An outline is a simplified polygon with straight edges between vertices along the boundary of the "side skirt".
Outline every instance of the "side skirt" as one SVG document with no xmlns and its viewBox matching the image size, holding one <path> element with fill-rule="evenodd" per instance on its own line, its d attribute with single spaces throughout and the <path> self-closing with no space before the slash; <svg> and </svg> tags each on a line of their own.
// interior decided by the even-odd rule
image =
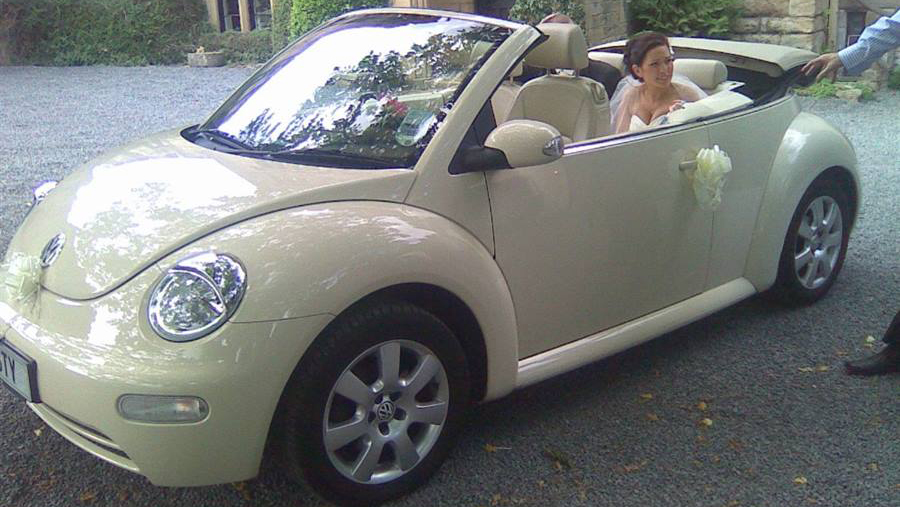
<svg viewBox="0 0 900 507">
<path fill-rule="evenodd" d="M 572 370 L 632 347 L 707 316 L 717 311 L 740 301 L 756 293 L 755 287 L 746 279 L 739 278 L 678 303 L 615 327 L 524 359 L 519 361 L 516 388 L 524 387 Z"/>
</svg>

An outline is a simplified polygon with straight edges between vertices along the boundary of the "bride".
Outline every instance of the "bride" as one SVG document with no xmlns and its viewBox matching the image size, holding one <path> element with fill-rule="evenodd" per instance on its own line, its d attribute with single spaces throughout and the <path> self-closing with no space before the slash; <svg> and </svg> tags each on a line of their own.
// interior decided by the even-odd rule
<svg viewBox="0 0 900 507">
<path fill-rule="evenodd" d="M 673 74 L 674 57 L 667 38 L 663 35 L 655 32 L 645 32 L 631 38 L 625 46 L 624 63 L 630 74 L 620 82 L 610 102 L 613 113 L 612 120 L 612 128 L 616 133 L 641 130 L 654 126 L 666 124 L 666 114 L 682 107 L 685 102 L 692 102 L 703 98 L 707 95 L 686 77 Z"/>
</svg>

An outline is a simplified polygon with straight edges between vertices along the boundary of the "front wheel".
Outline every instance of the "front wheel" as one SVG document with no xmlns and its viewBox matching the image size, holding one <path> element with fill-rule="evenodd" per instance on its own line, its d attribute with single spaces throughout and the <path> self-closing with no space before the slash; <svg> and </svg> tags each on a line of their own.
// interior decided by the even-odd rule
<svg viewBox="0 0 900 507">
<path fill-rule="evenodd" d="M 849 199 L 846 192 L 833 179 L 821 178 L 813 182 L 803 196 L 794 213 L 786 235 L 779 264 L 775 292 L 784 301 L 791 304 L 809 304 L 823 297 L 833 284 L 843 266 L 848 244 L 851 220 Z"/>
<path fill-rule="evenodd" d="M 316 341 L 295 371 L 282 398 L 280 427 L 281 449 L 289 474 L 296 478 L 303 478 L 326 499 L 344 505 L 367 505 L 380 503 L 401 496 L 422 484 L 437 470 L 451 448 L 469 398 L 469 376 L 463 351 L 453 333 L 435 316 L 420 308 L 400 302 L 364 307 L 345 315 Z"/>
</svg>

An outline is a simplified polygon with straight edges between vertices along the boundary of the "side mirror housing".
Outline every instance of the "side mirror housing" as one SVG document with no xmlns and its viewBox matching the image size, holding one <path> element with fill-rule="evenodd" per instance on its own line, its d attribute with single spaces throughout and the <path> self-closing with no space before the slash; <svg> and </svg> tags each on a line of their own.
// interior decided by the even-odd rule
<svg viewBox="0 0 900 507">
<path fill-rule="evenodd" d="M 562 136 L 556 128 L 543 122 L 522 119 L 507 121 L 495 128 L 488 136 L 485 142 L 485 148 L 498 150 L 504 154 L 509 166 L 513 168 L 534 166 L 550 163 L 560 158 L 563 154 L 564 144 Z"/>
<path fill-rule="evenodd" d="M 488 135 L 484 146 L 471 147 L 463 152 L 460 166 L 455 171 L 451 165 L 451 173 L 456 174 L 541 165 L 557 160 L 562 156 L 564 145 L 563 138 L 557 129 L 548 124 L 531 120 L 510 120 L 497 127 Z"/>
</svg>

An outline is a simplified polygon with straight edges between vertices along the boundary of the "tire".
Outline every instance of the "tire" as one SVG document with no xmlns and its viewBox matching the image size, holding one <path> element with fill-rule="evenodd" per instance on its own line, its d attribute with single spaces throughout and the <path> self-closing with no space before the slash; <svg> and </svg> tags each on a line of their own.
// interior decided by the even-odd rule
<svg viewBox="0 0 900 507">
<path fill-rule="evenodd" d="M 325 499 L 341 505 L 375 505 L 401 496 L 417 488 L 433 475 L 451 450 L 469 402 L 470 380 L 464 353 L 453 333 L 437 317 L 418 307 L 402 302 L 383 303 L 363 306 L 342 316 L 316 340 L 295 370 L 281 399 L 276 434 L 286 471 L 293 480 L 304 480 Z"/>
<path fill-rule="evenodd" d="M 820 177 L 811 184 L 801 199 L 789 225 L 779 262 L 778 275 L 773 292 L 782 302 L 792 305 L 808 305 L 823 297 L 834 283 L 844 263 L 848 245 L 851 221 L 850 202 L 846 191 L 835 181 L 826 177 Z"/>
</svg>

